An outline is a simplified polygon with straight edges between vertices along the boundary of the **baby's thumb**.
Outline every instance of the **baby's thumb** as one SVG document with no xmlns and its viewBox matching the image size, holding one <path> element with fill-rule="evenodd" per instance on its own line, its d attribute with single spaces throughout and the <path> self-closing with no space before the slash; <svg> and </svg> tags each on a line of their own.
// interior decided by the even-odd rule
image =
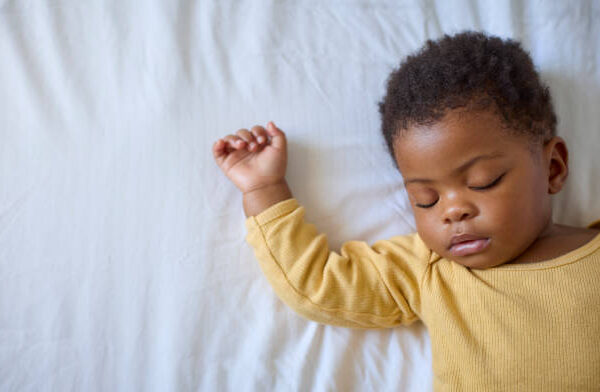
<svg viewBox="0 0 600 392">
<path fill-rule="evenodd" d="M 272 146 L 278 149 L 286 149 L 286 138 L 284 132 L 277 128 L 271 120 L 267 125 L 267 132 L 272 138 Z"/>
</svg>

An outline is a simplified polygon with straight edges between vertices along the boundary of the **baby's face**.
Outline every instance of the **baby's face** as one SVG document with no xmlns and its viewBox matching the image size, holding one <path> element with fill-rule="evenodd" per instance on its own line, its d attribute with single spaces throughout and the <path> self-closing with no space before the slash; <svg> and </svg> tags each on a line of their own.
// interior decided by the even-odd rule
<svg viewBox="0 0 600 392">
<path fill-rule="evenodd" d="M 511 136 L 502 130 L 502 121 L 490 111 L 477 113 L 454 110 L 434 125 L 408 129 L 394 144 L 396 160 L 403 176 L 414 213 L 418 233 L 426 244 L 439 255 L 471 268 L 488 268 L 511 261 L 526 250 L 551 223 L 551 201 L 548 189 L 548 170 L 543 148 L 541 144 L 535 153 L 528 149 L 527 138 L 519 136 Z"/>
</svg>

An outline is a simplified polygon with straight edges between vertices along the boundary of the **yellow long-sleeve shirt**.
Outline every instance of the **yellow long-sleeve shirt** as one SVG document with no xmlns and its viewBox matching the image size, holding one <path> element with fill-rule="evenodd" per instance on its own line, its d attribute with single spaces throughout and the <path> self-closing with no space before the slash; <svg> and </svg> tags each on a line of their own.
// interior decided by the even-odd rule
<svg viewBox="0 0 600 392">
<path fill-rule="evenodd" d="M 376 242 L 371 246 L 361 241 L 344 242 L 340 253 L 330 251 L 326 235 L 317 232 L 316 227 L 304 220 L 305 209 L 294 199 L 287 199 L 246 220 L 247 242 L 252 246 L 263 271 L 279 297 L 288 305 L 307 318 L 323 323 L 358 328 L 378 328 L 409 324 L 420 318 L 430 333 L 433 360 L 434 390 L 439 391 L 575 391 L 600 390 L 600 235 L 585 245 L 561 257 L 533 264 L 508 264 L 484 270 L 474 270 L 440 257 L 428 248 L 417 234 L 398 236 Z"/>
</svg>

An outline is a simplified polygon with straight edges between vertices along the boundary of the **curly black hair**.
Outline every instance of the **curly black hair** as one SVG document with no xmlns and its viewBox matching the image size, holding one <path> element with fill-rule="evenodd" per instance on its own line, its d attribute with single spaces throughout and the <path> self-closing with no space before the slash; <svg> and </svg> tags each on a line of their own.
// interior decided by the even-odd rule
<svg viewBox="0 0 600 392">
<path fill-rule="evenodd" d="M 500 115 L 508 131 L 532 136 L 532 140 L 545 141 L 556 135 L 557 118 L 553 108 L 549 88 L 543 84 L 528 53 L 515 41 L 487 35 L 481 32 L 465 31 L 452 36 L 446 35 L 436 41 L 430 40 L 415 54 L 409 56 L 388 76 L 386 94 L 378 105 L 382 120 L 382 132 L 393 161 L 397 166 L 392 145 L 396 137 L 413 126 L 430 125 L 441 119 L 449 110 L 460 108 L 479 110 L 491 109 Z"/>
</svg>

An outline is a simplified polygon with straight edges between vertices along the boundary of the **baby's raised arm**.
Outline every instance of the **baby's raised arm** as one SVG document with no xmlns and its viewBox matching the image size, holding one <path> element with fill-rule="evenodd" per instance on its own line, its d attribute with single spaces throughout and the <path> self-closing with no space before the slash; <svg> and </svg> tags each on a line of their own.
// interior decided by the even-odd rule
<svg viewBox="0 0 600 392">
<path fill-rule="evenodd" d="M 285 179 L 287 156 L 285 134 L 271 122 L 266 129 L 257 125 L 249 131 L 244 129 L 217 141 L 212 148 L 216 162 L 230 180 L 242 191 L 248 232 L 246 240 L 251 245 L 264 273 L 281 300 L 305 317 L 322 323 L 362 328 L 379 328 L 412 323 L 420 312 L 420 287 L 426 264 L 430 251 L 414 236 L 396 237 L 392 240 L 380 240 L 372 246 L 363 241 L 349 241 L 344 243 L 339 253 L 330 250 L 326 235 L 318 232 L 315 226 L 304 221 L 304 209 L 293 197 Z"/>
<path fill-rule="evenodd" d="M 269 122 L 266 129 L 258 125 L 251 128 L 251 132 L 241 128 L 236 135 L 229 135 L 216 141 L 213 146 L 213 154 L 216 162 L 227 177 L 242 191 L 244 210 L 247 217 L 257 215 L 269 207 L 281 201 L 292 198 L 292 194 L 285 180 L 285 176 L 287 164 L 287 144 L 285 135 L 273 122 Z"/>
</svg>

